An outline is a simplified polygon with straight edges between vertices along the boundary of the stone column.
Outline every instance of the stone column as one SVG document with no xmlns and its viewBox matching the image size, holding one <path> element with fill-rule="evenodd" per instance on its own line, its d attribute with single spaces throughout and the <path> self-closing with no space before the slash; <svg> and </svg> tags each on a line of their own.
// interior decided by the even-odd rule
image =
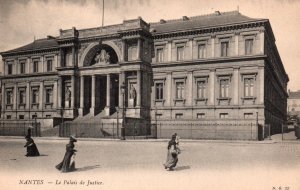
<svg viewBox="0 0 300 190">
<path fill-rule="evenodd" d="M 75 47 L 73 45 L 72 50 L 72 66 L 75 66 Z"/>
<path fill-rule="evenodd" d="M 44 92 L 43 94 L 44 87 L 43 89 L 44 84 L 43 86 L 44 81 L 42 81 L 40 82 L 39 95 L 39 110 L 43 110 L 43 96 Z"/>
<path fill-rule="evenodd" d="M 64 53 L 63 49 L 60 49 L 60 67 L 63 67 L 64 65 L 64 60 L 65 62 L 64 57 Z"/>
<path fill-rule="evenodd" d="M 71 78 L 71 106 L 69 106 L 73 109 L 75 106 L 75 80 L 76 80 L 74 75 L 72 75 Z"/>
<path fill-rule="evenodd" d="M 79 116 L 83 117 L 81 116 L 83 116 L 84 104 L 84 76 L 80 76 L 80 101 Z"/>
<path fill-rule="evenodd" d="M 110 74 L 107 74 L 107 83 L 106 87 L 107 85 L 106 92 L 106 104 L 105 111 L 105 115 L 108 116 L 110 115 L 110 90 L 111 82 L 111 78 Z"/>
<path fill-rule="evenodd" d="M 122 60 L 120 61 L 124 61 L 122 62 L 126 61 L 126 41 L 124 40 L 122 40 Z"/>
<path fill-rule="evenodd" d="M 212 36 L 211 41 L 211 57 L 214 58 L 215 56 L 215 36 Z"/>
<path fill-rule="evenodd" d="M 232 86 L 234 86 L 233 93 L 233 103 L 234 105 L 238 105 L 239 103 L 239 77 L 240 79 L 239 74 L 239 68 L 234 68 L 233 81 L 234 85 Z"/>
<path fill-rule="evenodd" d="M 210 91 L 209 101 L 211 105 L 214 105 L 215 103 L 215 71 L 213 68 L 211 71 L 210 69 L 209 79 L 210 89 L 209 93 Z"/>
<path fill-rule="evenodd" d="M 262 67 L 259 67 L 258 74 L 259 80 L 256 80 L 256 84 L 258 84 L 259 86 L 258 102 L 260 104 L 264 104 L 264 74 L 265 76 L 264 71 L 264 67 L 260 66 Z M 259 81 L 259 84 L 258 83 L 257 81 Z"/>
<path fill-rule="evenodd" d="M 168 44 L 168 61 L 171 62 L 172 60 L 172 41 L 169 41 Z"/>
<path fill-rule="evenodd" d="M 235 34 L 235 55 L 238 56 L 239 54 L 239 34 L 237 31 Z"/>
<path fill-rule="evenodd" d="M 30 105 L 31 101 L 30 100 L 30 90 L 31 92 L 30 86 L 30 82 L 27 82 L 26 87 L 26 109 L 29 110 L 30 110 Z"/>
<path fill-rule="evenodd" d="M 137 72 L 137 95 L 136 102 L 136 106 L 139 107 L 141 106 L 141 94 L 142 92 L 141 87 L 142 81 L 140 80 L 142 80 L 141 76 L 141 72 L 139 69 Z"/>
<path fill-rule="evenodd" d="M 189 41 L 190 51 L 190 59 L 193 60 L 193 39 L 192 37 Z"/>
<path fill-rule="evenodd" d="M 123 70 L 119 75 L 119 107 L 122 108 L 123 106 L 123 98 L 121 86 L 124 82 L 124 86 L 125 84 L 125 73 Z M 125 94 L 124 95 L 125 97 Z"/>
<path fill-rule="evenodd" d="M 193 71 L 188 71 L 187 78 L 187 80 L 186 85 L 187 89 L 185 93 L 186 93 L 186 105 L 191 106 L 192 106 L 193 102 Z"/>
<path fill-rule="evenodd" d="M 53 97 L 52 104 L 53 102 L 53 107 L 51 107 L 56 109 L 57 107 L 57 81 L 54 81 L 53 90 L 52 91 Z"/>
<path fill-rule="evenodd" d="M 166 106 L 171 106 L 172 104 L 172 82 L 173 84 L 172 79 L 172 72 L 168 72 L 167 74 L 166 85 L 166 95 L 165 99 L 166 103 Z"/>
<path fill-rule="evenodd" d="M 62 90 L 63 92 L 62 86 L 63 88 L 62 81 L 62 76 L 59 76 L 58 81 L 58 87 L 57 91 L 58 97 L 58 108 L 62 108 Z"/>
<path fill-rule="evenodd" d="M 140 38 L 138 39 L 137 52 L 137 60 L 141 60 L 141 52 L 142 48 L 141 45 L 142 47 L 142 42 Z"/>
<path fill-rule="evenodd" d="M 6 108 L 5 97 L 6 92 L 5 89 L 5 85 L 6 84 L 2 83 L 1 90 L 2 94 L 2 98 L 1 102 L 2 108 L 3 114 L 5 109 Z M 4 116 L 1 112 L 1 117 L 3 117 Z"/>
<path fill-rule="evenodd" d="M 42 56 L 41 59 L 41 70 L 38 71 L 43 73 L 44 71 L 44 67 L 45 63 L 44 59 L 45 61 L 44 56 Z"/>
<path fill-rule="evenodd" d="M 95 114 L 95 77 L 97 76 L 93 75 L 92 76 L 92 84 L 91 91 L 92 89 L 91 96 L 91 104 L 90 113 L 93 117 Z"/>
<path fill-rule="evenodd" d="M 17 110 L 17 83 L 14 83 L 14 87 L 13 102 L 14 102 L 13 107 L 14 110 Z M 17 119 L 17 113 L 15 118 Z"/>
<path fill-rule="evenodd" d="M 25 73 L 31 73 L 31 69 L 30 71 L 31 65 L 31 59 L 29 57 L 27 60 L 27 66 L 26 64 L 27 68 L 27 72 Z"/>
<path fill-rule="evenodd" d="M 264 54 L 264 30 L 261 30 L 259 35 L 260 43 L 260 53 L 263 54 Z"/>
</svg>

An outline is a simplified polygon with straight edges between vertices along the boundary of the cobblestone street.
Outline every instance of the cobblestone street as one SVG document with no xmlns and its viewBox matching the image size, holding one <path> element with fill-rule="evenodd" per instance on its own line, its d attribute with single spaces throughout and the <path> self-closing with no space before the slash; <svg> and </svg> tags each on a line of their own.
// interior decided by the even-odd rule
<svg viewBox="0 0 300 190">
<path fill-rule="evenodd" d="M 300 183 L 297 177 L 300 173 L 300 143 L 296 141 L 283 142 L 271 141 L 256 142 L 244 141 L 182 141 L 180 145 L 183 153 L 179 155 L 179 161 L 175 171 L 165 171 L 163 164 L 166 158 L 166 153 L 167 140 L 128 140 L 124 141 L 114 140 L 79 139 L 75 147 L 78 151 L 75 158 L 77 171 L 68 173 L 61 173 L 53 167 L 62 160 L 68 139 L 50 138 L 34 138 L 42 156 L 29 158 L 25 156 L 24 139 L 12 137 L 0 137 L 0 150 L 1 154 L 0 161 L 1 169 L 0 173 L 1 177 L 0 182 L 1 189 L 119 189 L 244 189 L 269 189 L 288 188 L 292 190 L 300 189 Z M 40 180 L 31 183 L 36 184 L 27 184 L 26 180 Z"/>
</svg>

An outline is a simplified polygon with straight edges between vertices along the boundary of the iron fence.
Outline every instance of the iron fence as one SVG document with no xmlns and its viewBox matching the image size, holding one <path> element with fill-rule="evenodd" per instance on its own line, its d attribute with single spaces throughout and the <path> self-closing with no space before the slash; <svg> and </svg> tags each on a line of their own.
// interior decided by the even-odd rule
<svg viewBox="0 0 300 190">
<path fill-rule="evenodd" d="M 40 122 L 29 121 L 21 122 L 13 122 L 3 121 L 1 122 L 0 123 L 0 135 L 3 136 L 26 136 L 27 134 L 28 129 L 31 129 L 31 136 L 41 136 L 41 126 Z"/>
</svg>

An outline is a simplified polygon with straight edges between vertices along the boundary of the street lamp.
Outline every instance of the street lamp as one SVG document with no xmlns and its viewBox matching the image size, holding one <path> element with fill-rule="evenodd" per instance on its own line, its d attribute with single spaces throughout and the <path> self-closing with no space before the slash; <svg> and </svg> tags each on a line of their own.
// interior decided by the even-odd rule
<svg viewBox="0 0 300 190">
<path fill-rule="evenodd" d="M 124 81 L 121 86 L 121 90 L 123 102 L 122 117 L 121 133 L 121 140 L 125 140 L 125 86 Z"/>
</svg>

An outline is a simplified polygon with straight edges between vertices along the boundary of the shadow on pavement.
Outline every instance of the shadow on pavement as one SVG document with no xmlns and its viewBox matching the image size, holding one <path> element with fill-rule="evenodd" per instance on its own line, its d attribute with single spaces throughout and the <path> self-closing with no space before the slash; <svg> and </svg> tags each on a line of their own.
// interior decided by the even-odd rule
<svg viewBox="0 0 300 190">
<path fill-rule="evenodd" d="M 175 170 L 176 171 L 186 170 L 192 168 L 189 166 L 178 166 L 180 167 L 176 167 Z"/>
<path fill-rule="evenodd" d="M 101 165 L 96 165 L 92 166 L 87 166 L 80 168 L 78 168 L 74 171 L 77 172 L 86 171 L 91 170 L 97 168 L 101 167 L 99 166 Z"/>
</svg>

